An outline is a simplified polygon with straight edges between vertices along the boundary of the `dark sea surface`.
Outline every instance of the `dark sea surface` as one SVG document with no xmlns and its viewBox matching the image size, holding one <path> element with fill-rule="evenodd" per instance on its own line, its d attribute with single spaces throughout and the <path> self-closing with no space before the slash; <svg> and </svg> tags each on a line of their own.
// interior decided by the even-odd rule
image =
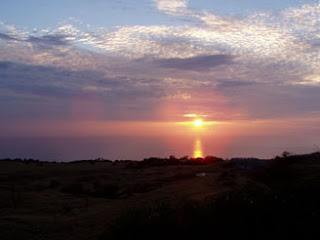
<svg viewBox="0 0 320 240">
<path fill-rule="evenodd" d="M 76 138 L 66 137 L 16 138 L 0 138 L 0 158 L 31 158 L 46 161 L 64 161 L 81 160 L 101 158 L 113 160 L 142 160 L 149 157 L 168 157 L 172 155 L 179 157 L 187 156 L 191 157 L 200 156 L 204 157 L 209 155 L 226 158 L 239 157 L 273 158 L 277 155 L 281 155 L 282 151 L 288 151 L 294 153 L 300 153 L 311 152 L 317 150 L 313 140 L 307 141 L 297 137 L 279 137 L 275 136 L 263 137 L 238 137 L 218 139 L 208 137 L 191 137 L 187 138 L 179 137 L 174 138 L 164 137 L 128 137 L 120 136 L 110 137 L 80 137 Z"/>
</svg>

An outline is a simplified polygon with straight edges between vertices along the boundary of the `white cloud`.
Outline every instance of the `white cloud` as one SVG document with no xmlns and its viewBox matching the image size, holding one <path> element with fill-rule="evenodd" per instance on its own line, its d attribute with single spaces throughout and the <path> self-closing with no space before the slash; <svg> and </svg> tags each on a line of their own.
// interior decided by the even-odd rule
<svg viewBox="0 0 320 240">
<path fill-rule="evenodd" d="M 284 20 L 290 25 L 297 30 L 302 30 L 304 33 L 309 32 L 318 32 L 319 34 L 320 16 L 320 2 L 317 4 L 305 4 L 300 8 L 290 8 L 284 11 L 283 14 Z"/>
<path fill-rule="evenodd" d="M 208 117 L 208 115 L 202 114 L 195 114 L 191 113 L 193 114 L 184 114 L 183 117 L 190 118 L 199 118 L 199 117 L 203 118 Z"/>
<path fill-rule="evenodd" d="M 303 80 L 297 83 L 297 84 L 304 85 L 308 85 L 315 86 L 320 85 L 320 75 L 312 74 L 314 75 L 309 75 L 305 76 Z"/>
<path fill-rule="evenodd" d="M 306 76 L 320 74 L 320 55 L 319 48 L 311 44 L 319 39 L 320 33 L 319 22 L 320 16 L 319 5 L 303 5 L 298 8 L 291 8 L 277 14 L 269 13 L 256 13 L 241 19 L 233 17 L 224 17 L 204 11 L 195 13 L 188 8 L 187 1 L 170 0 L 159 0 L 155 2 L 158 10 L 173 16 L 191 17 L 198 20 L 197 24 L 188 22 L 183 25 L 119 26 L 112 28 L 93 29 L 78 21 L 65 23 L 55 30 L 40 30 L 36 33 L 22 31 L 11 25 L 1 23 L 5 28 L 8 35 L 17 37 L 21 42 L 6 41 L 6 48 L 1 49 L 1 59 L 39 64 L 58 66 L 66 66 L 72 69 L 102 69 L 109 74 L 115 74 L 114 70 L 110 72 L 117 63 L 113 63 L 116 56 L 122 58 L 132 59 L 136 59 L 149 57 L 153 58 L 188 58 L 203 55 L 213 55 L 224 54 L 236 56 L 234 61 L 236 65 L 231 65 L 226 68 L 222 66 L 214 68 L 214 74 L 209 76 L 214 79 L 248 79 L 252 81 L 265 81 L 272 78 L 274 82 L 278 82 L 286 75 L 288 80 L 295 83 L 304 81 Z M 55 46 L 53 50 L 37 49 L 35 43 L 26 42 L 29 36 L 36 37 L 51 36 L 57 34 L 65 36 L 65 40 L 70 42 L 71 46 Z M 82 51 L 83 48 L 87 50 L 96 50 L 94 54 L 89 51 Z M 182 76 L 172 76 L 168 75 L 164 77 L 179 78 Z"/>
<path fill-rule="evenodd" d="M 204 55 L 224 53 L 231 53 L 237 55 L 250 55 L 250 58 L 267 59 L 271 61 L 277 61 L 298 62 L 314 69 L 318 67 L 319 52 L 309 43 L 319 39 L 320 11 L 319 5 L 303 5 L 299 8 L 291 8 L 280 13 L 276 16 L 268 13 L 253 14 L 243 19 L 221 17 L 209 12 L 196 13 L 188 8 L 187 1 L 169 0 L 158 0 L 156 3 L 157 9 L 166 13 L 177 16 L 182 14 L 199 20 L 203 24 L 187 24 L 180 26 L 157 25 L 149 26 L 120 26 L 110 29 L 95 29 L 76 27 L 71 23 L 63 25 L 57 29 L 46 34 L 64 34 L 67 40 L 75 44 L 104 50 L 109 53 L 135 58 L 139 58 L 149 55 L 162 58 L 189 57 Z M 22 31 L 18 31 L 14 26 L 8 26 L 9 31 L 13 34 L 22 35 Z"/>
<path fill-rule="evenodd" d="M 156 2 L 156 6 L 159 11 L 163 11 L 165 13 L 169 15 L 176 16 L 183 16 L 188 14 L 191 13 L 187 7 L 187 1 L 185 0 L 153 0 Z"/>
<path fill-rule="evenodd" d="M 87 85 L 85 86 L 83 86 L 82 89 L 86 91 L 93 91 L 100 92 L 109 91 L 112 89 L 110 88 L 103 87 L 99 86 Z"/>
<path fill-rule="evenodd" d="M 167 58 L 181 57 L 182 58 L 195 56 L 230 52 L 237 55 L 251 55 L 250 58 L 267 59 L 274 61 L 298 62 L 314 69 L 318 67 L 317 60 L 319 56 L 312 46 L 310 45 L 310 41 L 316 39 L 319 34 L 319 30 L 316 26 L 320 15 L 316 10 L 311 11 L 312 7 L 307 7 L 304 5 L 300 8 L 287 10 L 275 16 L 266 13 L 254 14 L 243 19 L 231 18 L 223 18 L 212 13 L 204 12 L 200 14 L 195 14 L 189 8 L 187 12 L 187 5 L 185 1 L 158 1 L 157 4 L 159 10 L 175 13 L 182 13 L 191 17 L 196 18 L 202 22 L 202 25 L 195 25 L 191 24 L 180 26 L 167 26 L 163 25 L 145 26 L 121 26 L 110 29 L 105 29 L 95 32 L 80 32 L 69 26 L 69 29 L 59 29 L 72 36 L 75 42 L 83 44 L 128 57 L 139 58 L 148 55 L 152 55 L 156 57 Z M 302 18 L 307 11 L 312 12 L 307 14 L 309 19 L 296 22 L 289 19 Z M 303 29 L 301 23 L 304 22 Z"/>
</svg>

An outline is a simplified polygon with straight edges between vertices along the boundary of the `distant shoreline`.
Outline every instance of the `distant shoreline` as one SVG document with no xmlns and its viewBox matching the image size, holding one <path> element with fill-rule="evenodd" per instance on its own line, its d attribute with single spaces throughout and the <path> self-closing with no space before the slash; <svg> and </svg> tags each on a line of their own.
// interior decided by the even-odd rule
<svg viewBox="0 0 320 240">
<path fill-rule="evenodd" d="M 273 160 L 278 158 L 299 157 L 309 156 L 316 154 L 320 154 L 320 152 L 315 152 L 303 154 L 292 154 L 288 152 L 284 151 L 281 156 L 277 156 L 273 158 L 266 158 L 244 157 L 222 158 L 214 156 L 198 157 L 199 158 L 190 157 L 186 156 L 178 158 L 172 155 L 166 158 L 157 157 L 153 157 L 145 158 L 140 160 L 120 159 L 113 160 L 102 158 L 89 159 L 75 160 L 66 161 L 52 160 L 53 161 L 48 160 L 44 160 L 29 158 L 4 158 L 0 159 L 0 161 L 12 161 L 30 163 L 32 162 L 37 163 L 64 163 L 69 164 L 89 162 L 92 163 L 102 162 L 109 163 L 136 163 L 150 161 L 174 162 L 185 163 L 191 162 L 208 163 L 212 163 L 218 161 L 234 162 L 249 161 L 268 161 Z"/>
</svg>

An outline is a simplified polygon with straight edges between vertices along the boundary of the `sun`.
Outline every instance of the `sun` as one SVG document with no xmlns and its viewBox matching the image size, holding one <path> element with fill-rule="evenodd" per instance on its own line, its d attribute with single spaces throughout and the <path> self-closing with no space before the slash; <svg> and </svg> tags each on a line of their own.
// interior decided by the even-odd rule
<svg viewBox="0 0 320 240">
<path fill-rule="evenodd" d="M 195 120 L 194 123 L 195 126 L 202 126 L 203 122 L 204 121 L 197 119 L 199 120 Z"/>
</svg>

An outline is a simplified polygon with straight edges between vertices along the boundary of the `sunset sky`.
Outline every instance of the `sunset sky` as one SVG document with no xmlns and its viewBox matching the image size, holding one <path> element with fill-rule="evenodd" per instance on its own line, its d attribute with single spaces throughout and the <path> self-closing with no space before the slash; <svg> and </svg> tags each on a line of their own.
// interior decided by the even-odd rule
<svg viewBox="0 0 320 240">
<path fill-rule="evenodd" d="M 320 31 L 320 2 L 316 0 L 303 1 L 297 0 L 135 0 L 58 0 L 54 1 L 40 0 L 24 1 L 22 0 L 0 1 L 0 127 L 2 137 L 66 136 L 151 135 L 178 134 L 194 135 L 194 127 L 183 124 L 200 118 L 204 121 L 203 134 L 212 134 L 247 136 L 251 134 L 263 138 L 268 135 L 287 137 L 303 135 L 311 148 L 320 141 Z"/>
</svg>

